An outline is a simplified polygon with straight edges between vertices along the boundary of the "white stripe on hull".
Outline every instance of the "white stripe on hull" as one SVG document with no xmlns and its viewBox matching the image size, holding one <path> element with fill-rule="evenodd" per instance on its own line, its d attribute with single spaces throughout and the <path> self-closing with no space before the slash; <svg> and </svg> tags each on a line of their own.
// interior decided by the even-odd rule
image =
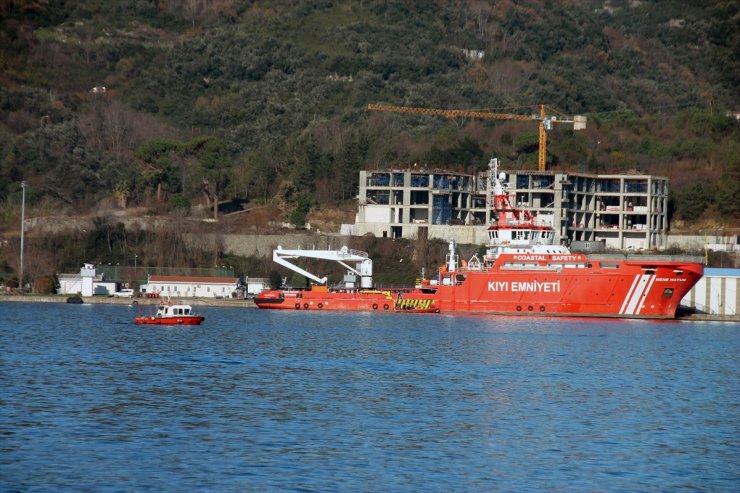
<svg viewBox="0 0 740 493">
<path fill-rule="evenodd" d="M 640 278 L 640 274 L 636 275 L 634 280 L 621 307 L 619 312 L 620 314 L 624 314 L 625 309 L 629 301 Z"/>
<path fill-rule="evenodd" d="M 652 275 L 642 297 L 636 312 L 633 314 L 639 314 L 644 306 L 645 302 L 645 301 L 656 278 L 656 275 Z"/>
<path fill-rule="evenodd" d="M 620 314 L 631 315 L 636 314 L 636 309 L 639 313 L 638 305 L 641 309 L 640 303 L 642 300 L 642 296 L 646 289 L 650 280 L 655 275 L 649 274 L 645 274 L 636 276 L 636 287 L 634 281 L 633 283 L 634 291 L 628 294 L 626 301 L 627 307 L 620 310 Z"/>
</svg>

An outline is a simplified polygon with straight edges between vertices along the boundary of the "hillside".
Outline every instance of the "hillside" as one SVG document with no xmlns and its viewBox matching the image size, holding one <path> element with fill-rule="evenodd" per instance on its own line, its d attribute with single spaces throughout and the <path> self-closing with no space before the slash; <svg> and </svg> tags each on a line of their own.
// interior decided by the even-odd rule
<svg viewBox="0 0 740 493">
<path fill-rule="evenodd" d="M 736 2 L 549 0 L 326 1 L 134 0 L 7 0 L 0 2 L 0 192 L 0 231 L 17 230 L 22 180 L 26 182 L 26 204 L 34 217 L 89 214 L 133 208 L 150 214 L 194 217 L 221 216 L 214 204 L 279 207 L 285 220 L 301 226 L 315 211 L 353 210 L 359 170 L 416 163 L 470 170 L 481 169 L 493 154 L 509 168 L 537 167 L 537 125 L 533 122 L 457 119 L 367 111 L 369 102 L 437 108 L 474 109 L 529 115 L 544 103 L 568 115 L 587 115 L 586 131 L 555 128 L 548 135 L 547 160 L 549 168 L 592 172 L 637 171 L 671 177 L 673 223 L 690 230 L 698 225 L 737 227 L 740 214 L 740 123 L 737 119 L 740 69 L 739 7 Z"/>
</svg>

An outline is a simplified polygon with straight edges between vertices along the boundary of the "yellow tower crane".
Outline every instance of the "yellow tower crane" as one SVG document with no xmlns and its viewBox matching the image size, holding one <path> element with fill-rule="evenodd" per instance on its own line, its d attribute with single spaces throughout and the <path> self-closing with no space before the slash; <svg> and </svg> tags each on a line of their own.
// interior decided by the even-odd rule
<svg viewBox="0 0 740 493">
<path fill-rule="evenodd" d="M 568 117 L 545 105 L 539 105 L 541 113 L 527 115 L 504 113 L 496 113 L 484 111 L 452 109 L 443 109 L 397 106 L 380 104 L 369 104 L 367 110 L 440 116 L 451 118 L 467 118 L 530 121 L 539 121 L 539 145 L 538 166 L 540 171 L 546 170 L 546 131 L 551 130 L 553 123 L 572 123 L 574 130 L 581 130 L 586 128 L 586 117 L 579 115 Z"/>
</svg>

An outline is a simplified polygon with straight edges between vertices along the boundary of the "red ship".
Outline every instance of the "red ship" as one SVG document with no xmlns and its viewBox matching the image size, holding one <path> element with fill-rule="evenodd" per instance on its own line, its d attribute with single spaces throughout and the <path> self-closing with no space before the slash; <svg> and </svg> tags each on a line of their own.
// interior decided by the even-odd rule
<svg viewBox="0 0 740 493">
<path fill-rule="evenodd" d="M 362 276 L 364 289 L 331 289 L 321 286 L 308 290 L 276 290 L 264 292 L 254 299 L 259 308 L 360 310 L 388 310 L 403 311 L 402 306 L 425 308 L 437 312 L 481 312 L 498 314 L 579 316 L 665 319 L 674 318 L 681 300 L 703 275 L 703 264 L 693 259 L 680 260 L 672 257 L 640 255 L 631 257 L 572 253 L 565 245 L 553 245 L 554 231 L 551 225 L 541 222 L 530 212 L 512 207 L 502 173 L 498 175 L 497 162 L 494 158 L 490 171 L 493 202 L 497 217 L 489 228 L 487 250 L 483 260 L 474 255 L 468 262 L 461 262 L 455 252 L 455 243 L 451 240 L 445 265 L 432 280 L 424 280 L 413 289 L 394 291 L 378 291 L 371 289 L 372 263 L 363 252 L 354 252 L 363 263 L 351 271 Z M 295 268 L 323 285 L 327 281 Z M 272 255 L 275 261 L 292 268 L 279 260 L 279 249 Z M 300 251 L 293 251 L 295 257 L 300 256 Z M 365 276 L 360 274 L 364 264 Z"/>
</svg>

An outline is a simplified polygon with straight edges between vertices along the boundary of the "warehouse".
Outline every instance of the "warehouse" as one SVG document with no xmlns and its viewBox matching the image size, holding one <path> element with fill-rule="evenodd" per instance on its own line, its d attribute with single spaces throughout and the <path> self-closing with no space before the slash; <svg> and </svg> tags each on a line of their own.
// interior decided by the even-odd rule
<svg viewBox="0 0 740 493">
<path fill-rule="evenodd" d="M 165 297 L 191 297 L 214 298 L 237 298 L 244 289 L 239 278 L 235 277 L 202 277 L 150 275 L 147 284 L 140 286 L 140 290 L 143 295 Z"/>
</svg>

